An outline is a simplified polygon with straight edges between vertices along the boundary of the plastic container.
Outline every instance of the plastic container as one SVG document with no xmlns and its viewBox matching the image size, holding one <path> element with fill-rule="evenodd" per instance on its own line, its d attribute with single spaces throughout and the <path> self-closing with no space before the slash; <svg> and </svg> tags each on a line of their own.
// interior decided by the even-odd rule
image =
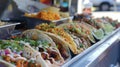
<svg viewBox="0 0 120 67">
<path fill-rule="evenodd" d="M 8 23 L 8 24 L 1 26 L 0 27 L 0 39 L 5 39 L 9 38 L 14 30 L 16 25 L 20 24 L 21 23 Z"/>
</svg>

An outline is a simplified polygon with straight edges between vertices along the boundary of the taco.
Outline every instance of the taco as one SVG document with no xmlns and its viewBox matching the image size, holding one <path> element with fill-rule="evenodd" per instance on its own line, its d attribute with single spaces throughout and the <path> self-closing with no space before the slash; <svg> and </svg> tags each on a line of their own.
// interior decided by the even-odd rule
<svg viewBox="0 0 120 67">
<path fill-rule="evenodd" d="M 44 59 L 42 58 L 41 53 L 40 53 L 32 48 L 29 44 L 29 43 L 22 42 L 20 43 L 24 44 L 24 48 L 23 55 L 24 56 L 28 58 L 32 58 L 36 60 L 33 60 L 37 62 L 36 63 L 40 64 L 41 67 L 48 67 Z"/>
<path fill-rule="evenodd" d="M 67 44 L 66 43 L 62 38 L 58 37 L 54 34 L 47 32 L 43 32 L 46 34 L 50 36 L 56 44 L 58 49 L 59 49 L 60 52 L 65 61 L 67 61 L 71 59 L 71 56 L 70 51 Z M 66 49 L 66 50 L 65 51 L 65 49 Z"/>
<path fill-rule="evenodd" d="M 36 46 L 38 51 L 41 52 L 42 52 L 43 56 L 45 54 L 43 53 L 48 53 L 50 57 L 54 58 L 55 61 L 58 61 L 64 63 L 62 62 L 66 61 L 71 58 L 71 57 L 68 47 L 63 45 L 64 44 L 62 44 L 58 42 L 52 40 L 54 39 L 50 39 L 52 38 L 47 35 L 43 33 L 45 32 L 41 31 L 40 31 L 36 29 L 30 29 L 32 30 L 28 30 L 24 32 L 23 31 L 22 37 L 27 37 L 28 39 L 32 39 L 39 42 L 38 45 L 39 46 Z M 46 59 L 46 57 L 43 58 Z"/>
<path fill-rule="evenodd" d="M 103 28 L 105 35 L 106 33 L 106 35 L 111 33 L 115 28 L 116 27 L 114 27 L 107 21 L 103 19 L 99 18 L 98 18 L 96 19 L 95 20 L 95 21 L 102 30 Z"/>
<path fill-rule="evenodd" d="M 24 41 L 7 40 L 4 40 L 0 42 L 0 44 L 2 44 L 0 51 L 0 57 L 1 55 L 3 59 L 8 62 L 13 64 L 17 67 L 60 67 L 63 63 L 59 61 L 57 62 L 54 58 L 50 57 L 50 58 L 48 57 L 50 56 L 47 52 L 45 56 L 42 52 L 40 52 L 36 51 L 33 47 L 32 48 L 28 42 L 27 43 Z M 44 59 L 44 57 L 46 57 L 49 59 Z M 55 53 L 54 51 L 53 53 Z"/>
<path fill-rule="evenodd" d="M 0 57 L 2 57 L 2 59 L 9 63 L 10 63 L 16 66 L 17 67 L 32 67 L 34 64 L 34 67 L 37 66 L 37 67 L 41 67 L 42 64 L 37 64 L 35 61 L 33 65 L 30 60 L 32 60 L 30 59 L 35 57 L 28 58 L 30 57 L 28 56 L 24 56 L 24 51 L 26 50 L 23 50 L 27 48 L 23 46 L 26 46 L 24 45 L 23 45 L 19 42 L 21 41 L 9 40 L 1 40 L 0 43 Z"/>
<path fill-rule="evenodd" d="M 112 26 L 117 28 L 120 27 L 120 22 L 117 20 L 113 20 L 112 18 L 108 17 L 104 17 L 101 19 L 103 19 L 112 25 Z"/>
<path fill-rule="evenodd" d="M 80 23 L 74 23 L 70 22 L 72 23 L 65 23 L 58 26 L 58 28 L 62 28 L 67 32 L 71 34 L 73 34 L 81 39 L 82 39 L 82 44 L 84 41 L 84 45 L 86 45 L 91 46 L 90 42 L 91 40 L 94 44 L 95 42 L 95 41 L 92 35 L 91 36 L 91 32 L 88 28 L 87 30 L 87 26 L 86 28 L 85 25 Z M 83 41 L 83 39 L 84 39 L 84 40 Z M 85 44 L 85 42 L 86 42 L 86 43 Z"/>
<path fill-rule="evenodd" d="M 98 40 L 101 40 L 104 36 L 105 33 L 104 33 L 103 29 L 99 27 L 100 28 L 96 28 L 96 27 L 85 22 L 81 22 L 84 23 L 88 28 L 89 26 L 89 29 L 94 37 Z M 98 24 L 97 26 L 99 26 Z M 97 24 L 97 23 L 96 22 L 96 24 Z"/>
<path fill-rule="evenodd" d="M 92 34 L 91 30 L 87 25 L 86 23 L 83 22 L 79 23 L 74 23 L 75 27 L 78 28 L 79 31 L 77 32 L 82 35 L 87 36 L 88 39 L 93 43 L 95 43 L 95 40 Z"/>
<path fill-rule="evenodd" d="M 81 52 L 82 51 L 77 49 L 77 47 L 76 44 L 74 42 L 73 38 L 66 32 L 62 29 L 54 27 L 54 28 L 46 28 L 47 25 L 45 26 L 40 24 L 40 25 L 38 25 L 35 27 L 36 29 L 42 30 L 46 32 L 48 32 L 46 34 L 48 33 L 49 36 L 52 37 L 52 36 L 57 38 L 61 38 L 63 40 L 63 42 L 67 43 L 65 45 L 67 45 L 71 50 L 74 54 L 77 54 Z M 49 26 L 49 25 L 48 25 Z M 44 27 L 45 27 L 45 28 Z M 46 28 L 46 29 L 45 29 Z"/>
<path fill-rule="evenodd" d="M 89 44 L 85 39 L 84 37 L 79 35 L 74 27 L 71 23 L 66 23 L 62 24 L 56 27 L 61 28 L 62 28 L 68 33 L 69 33 L 74 40 L 74 41 L 76 44 L 78 48 L 82 48 L 85 49 L 89 47 L 89 45 L 87 44 Z"/>
<path fill-rule="evenodd" d="M 29 43 L 21 42 L 25 45 L 24 48 L 23 56 L 28 57 L 33 59 L 35 59 L 31 61 L 35 62 L 41 66 L 39 67 L 60 67 L 61 65 L 62 64 L 58 64 L 55 60 L 55 59 L 52 58 L 46 59 L 43 58 L 42 53 L 35 50 L 31 47 Z M 36 66 L 31 66 L 34 67 Z M 48 54 L 48 56 L 49 56 L 49 55 Z"/>
</svg>

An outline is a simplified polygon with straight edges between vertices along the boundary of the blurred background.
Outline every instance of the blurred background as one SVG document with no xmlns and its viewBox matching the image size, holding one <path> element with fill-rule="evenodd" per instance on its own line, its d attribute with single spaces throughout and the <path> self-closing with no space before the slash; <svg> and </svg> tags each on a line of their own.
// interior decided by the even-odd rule
<svg viewBox="0 0 120 67">
<path fill-rule="evenodd" d="M 105 12 L 109 13 L 108 12 L 111 14 L 114 12 L 118 14 L 120 10 L 120 0 L 90 0 L 93 4 L 93 8 L 92 9 L 93 13 L 96 12 L 102 12 L 102 14 L 107 13 Z M 69 11 L 71 15 L 74 15 L 77 11 L 78 9 L 82 9 L 77 7 L 82 5 L 78 4 L 78 1 L 80 0 L 25 0 L 27 1 L 34 1 L 40 3 L 40 2 L 47 5 L 52 5 L 58 7 L 60 7 L 62 11 Z M 16 6 L 16 4 L 11 1 L 18 1 L 16 0 L 0 0 L 0 16 L 3 15 L 4 11 L 7 9 L 8 11 L 8 9 L 13 11 L 14 13 L 19 12 L 16 7 L 15 4 Z M 30 10 L 34 8 L 35 7 L 31 7 L 29 8 Z M 12 3 L 12 4 L 12 8 L 10 4 Z M 100 14 L 96 15 L 99 16 L 99 15 Z M 24 0 L 20 0 L 23 1 L 24 1 Z M 14 7 L 13 5 L 14 4 Z"/>
<path fill-rule="evenodd" d="M 94 9 L 94 11 L 120 11 L 120 0 L 89 0 L 93 3 Z"/>
</svg>

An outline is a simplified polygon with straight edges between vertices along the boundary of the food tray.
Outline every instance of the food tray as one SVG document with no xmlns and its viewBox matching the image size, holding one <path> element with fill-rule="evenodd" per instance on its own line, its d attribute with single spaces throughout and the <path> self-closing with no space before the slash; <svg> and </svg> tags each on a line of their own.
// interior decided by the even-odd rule
<svg viewBox="0 0 120 67">
<path fill-rule="evenodd" d="M 21 24 L 19 23 L 8 23 L 8 24 L 1 26 L 0 27 L 0 39 L 5 39 L 11 36 L 11 35 L 14 30 L 16 25 Z"/>
<path fill-rule="evenodd" d="M 25 17 L 26 22 L 25 22 L 26 24 L 26 28 L 31 29 L 35 27 L 37 25 L 43 23 L 48 23 L 48 24 L 52 22 L 58 25 L 62 23 L 68 22 L 68 21 L 72 20 L 73 17 L 63 18 L 59 20 L 50 21 L 46 20 L 38 19 L 29 17 Z"/>
<path fill-rule="evenodd" d="M 71 16 L 66 18 L 62 18 L 59 20 L 50 21 L 56 23 L 57 25 L 68 22 L 68 21 L 72 21 L 73 17 L 74 16 Z"/>
</svg>

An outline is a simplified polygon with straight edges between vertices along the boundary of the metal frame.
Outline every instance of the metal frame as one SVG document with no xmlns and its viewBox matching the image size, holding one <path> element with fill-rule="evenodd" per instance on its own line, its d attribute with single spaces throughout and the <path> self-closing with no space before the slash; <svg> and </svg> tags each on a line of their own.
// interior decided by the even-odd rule
<svg viewBox="0 0 120 67">
<path fill-rule="evenodd" d="M 10 26 L 19 25 L 21 23 L 10 23 L 12 24 L 8 24 L 1 26 L 0 27 L 0 28 L 9 27 Z"/>
<path fill-rule="evenodd" d="M 109 48 L 111 47 L 109 46 L 115 45 L 113 43 L 119 39 L 120 35 L 120 28 L 119 28 L 113 32 L 109 35 L 107 36 L 103 39 L 97 43 L 87 49 L 80 54 L 75 57 L 68 62 L 63 65 L 62 67 L 80 67 L 78 66 L 83 67 L 93 67 L 104 58 L 107 52 L 105 51 Z"/>
</svg>

